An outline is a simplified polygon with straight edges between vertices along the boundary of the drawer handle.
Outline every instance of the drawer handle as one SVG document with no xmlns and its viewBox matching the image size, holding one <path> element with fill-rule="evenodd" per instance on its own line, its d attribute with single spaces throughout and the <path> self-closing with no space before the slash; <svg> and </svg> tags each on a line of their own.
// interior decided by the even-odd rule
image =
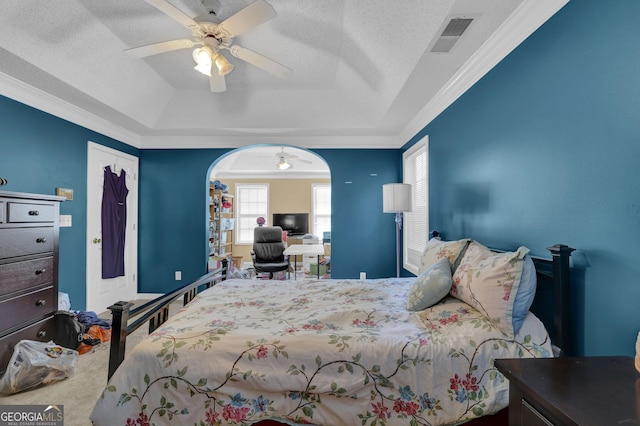
<svg viewBox="0 0 640 426">
<path fill-rule="evenodd" d="M 27 213 L 31 216 L 37 216 L 39 215 L 39 211 L 35 210 L 32 210 Z"/>
<path fill-rule="evenodd" d="M 38 337 L 41 338 L 45 337 L 46 335 L 46 331 L 39 331 L 37 334 Z"/>
<path fill-rule="evenodd" d="M 43 269 L 39 269 L 35 271 L 35 274 L 38 275 L 44 274 L 46 271 L 46 269 L 42 268 Z"/>
<path fill-rule="evenodd" d="M 42 299 L 41 299 L 36 302 L 37 307 L 38 306 L 42 306 L 46 305 L 46 300 Z"/>
<path fill-rule="evenodd" d="M 46 243 L 47 239 L 46 241 L 46 238 L 42 237 L 38 238 L 36 240 L 37 243 Z"/>
</svg>

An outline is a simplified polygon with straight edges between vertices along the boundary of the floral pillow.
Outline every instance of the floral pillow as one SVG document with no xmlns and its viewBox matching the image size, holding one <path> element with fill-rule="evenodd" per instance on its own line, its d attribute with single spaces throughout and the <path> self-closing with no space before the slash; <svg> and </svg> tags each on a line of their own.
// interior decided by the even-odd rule
<svg viewBox="0 0 640 426">
<path fill-rule="evenodd" d="M 465 239 L 454 241 L 443 241 L 437 238 L 433 238 L 428 241 L 422 255 L 420 271 L 421 273 L 440 260 L 444 258 L 448 258 L 452 273 L 455 270 L 454 266 L 470 240 Z"/>
<path fill-rule="evenodd" d="M 452 276 L 448 258 L 443 258 L 422 272 L 410 289 L 407 301 L 407 309 L 411 311 L 420 311 L 436 304 L 448 294 L 452 285 Z"/>
<path fill-rule="evenodd" d="M 486 247 L 472 240 L 467 248 L 461 261 L 453 276 L 451 295 L 461 300 L 475 308 L 482 313 L 510 338 L 514 338 L 513 315 L 514 302 L 520 284 L 525 256 L 530 250 L 524 246 L 514 252 L 495 253 Z"/>
</svg>

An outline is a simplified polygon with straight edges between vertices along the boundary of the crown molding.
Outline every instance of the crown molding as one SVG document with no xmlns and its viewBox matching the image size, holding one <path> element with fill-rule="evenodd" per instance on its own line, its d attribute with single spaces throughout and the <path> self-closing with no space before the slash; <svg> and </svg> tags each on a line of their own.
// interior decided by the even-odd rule
<svg viewBox="0 0 640 426">
<path fill-rule="evenodd" d="M 390 149 L 395 142 L 395 136 L 371 136 L 343 135 L 331 136 L 321 135 L 317 136 L 292 134 L 288 135 L 248 134 L 244 135 L 189 136 L 142 136 L 139 148 L 144 149 L 172 149 L 179 147 L 184 149 L 207 148 L 239 148 L 251 145 L 289 145 L 302 148 L 313 149 L 356 149 L 360 148 L 377 149 Z"/>
<path fill-rule="evenodd" d="M 129 131 L 113 123 L 61 99 L 32 86 L 4 73 L 0 72 L 0 94 L 19 102 L 86 128 L 137 148 L 140 148 L 139 142 L 141 137 L 137 134 Z"/>
<path fill-rule="evenodd" d="M 325 172 L 313 172 L 281 171 L 274 170 L 276 171 L 259 171 L 246 173 L 220 172 L 216 171 L 215 174 L 216 178 L 223 179 L 292 179 L 330 179 L 331 175 L 329 169 Z"/>
<path fill-rule="evenodd" d="M 512 14 L 488 39 L 419 112 L 398 136 L 393 146 L 397 148 L 402 147 L 494 67 L 512 51 L 570 1 L 568 0 L 525 0 Z"/>
</svg>

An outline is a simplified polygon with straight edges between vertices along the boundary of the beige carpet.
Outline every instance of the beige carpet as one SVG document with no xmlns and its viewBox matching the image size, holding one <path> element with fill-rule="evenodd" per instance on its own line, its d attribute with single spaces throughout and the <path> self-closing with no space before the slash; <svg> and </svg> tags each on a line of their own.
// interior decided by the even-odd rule
<svg viewBox="0 0 640 426">
<path fill-rule="evenodd" d="M 80 355 L 76 371 L 73 376 L 61 381 L 9 396 L 0 396 L 0 405 L 26 405 L 31 404 L 64 405 L 64 426 L 87 426 L 92 424 L 89 417 L 95 403 L 100 397 L 107 382 L 107 374 L 110 344 L 104 343 L 94 348 L 91 352 Z M 144 325 L 127 338 L 127 353 L 147 335 L 147 329 Z M 176 302 L 170 308 L 170 314 L 174 312 L 181 307 L 181 302 Z M 109 313 L 100 313 L 100 317 L 109 318 Z"/>
</svg>

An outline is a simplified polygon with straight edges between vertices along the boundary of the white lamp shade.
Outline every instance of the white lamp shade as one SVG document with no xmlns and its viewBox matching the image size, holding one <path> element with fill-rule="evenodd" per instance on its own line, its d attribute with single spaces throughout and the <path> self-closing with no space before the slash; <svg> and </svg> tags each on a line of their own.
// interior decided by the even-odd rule
<svg viewBox="0 0 640 426">
<path fill-rule="evenodd" d="M 234 67 L 235 66 L 228 62 L 228 60 L 222 55 L 218 53 L 215 57 L 214 61 L 218 69 L 220 77 L 226 75 L 231 72 L 234 68 Z"/>
<path fill-rule="evenodd" d="M 411 195 L 411 185 L 398 183 L 383 184 L 383 212 L 388 213 L 404 212 L 412 210 Z"/>
<path fill-rule="evenodd" d="M 277 164 L 277 168 L 280 170 L 286 170 L 290 168 L 292 166 L 283 159 Z"/>
<path fill-rule="evenodd" d="M 197 65 L 193 68 L 198 71 L 210 77 L 211 75 L 212 60 L 212 56 L 213 52 L 208 46 L 205 46 L 201 48 L 196 48 L 192 53 L 194 59 Z"/>
</svg>

